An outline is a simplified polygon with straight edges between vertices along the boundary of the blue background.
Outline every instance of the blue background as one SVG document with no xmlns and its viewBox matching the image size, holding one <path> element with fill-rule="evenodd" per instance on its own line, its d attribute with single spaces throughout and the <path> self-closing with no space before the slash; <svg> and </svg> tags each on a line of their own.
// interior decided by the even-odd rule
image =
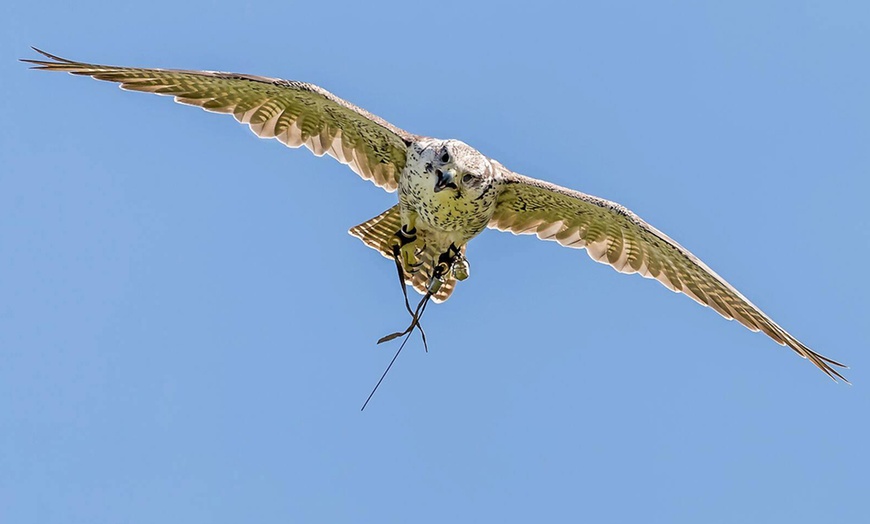
<svg viewBox="0 0 870 524">
<path fill-rule="evenodd" d="M 0 494 L 0 521 L 12 523 L 221 522 L 867 522 L 870 428 L 867 194 L 870 169 L 870 10 L 866 2 L 828 1 L 499 3 L 479 2 L 153 2 L 125 4 L 49 1 L 4 3 L 0 9 Z M 487 230 L 469 247 L 472 275 L 449 302 L 426 311 L 430 354 L 413 340 L 364 414 L 358 409 L 395 350 L 373 342 L 407 323 L 392 265 L 345 232 L 396 201 L 333 160 L 259 139 L 231 119 L 86 79 L 29 71 L 17 58 L 34 57 L 30 44 L 73 59 L 114 64 L 237 71 L 314 82 L 414 133 L 461 139 L 519 172 L 621 202 L 690 249 L 806 344 L 851 366 L 852 387 L 835 384 L 791 351 L 645 279 L 621 275 L 573 249 Z"/>
</svg>

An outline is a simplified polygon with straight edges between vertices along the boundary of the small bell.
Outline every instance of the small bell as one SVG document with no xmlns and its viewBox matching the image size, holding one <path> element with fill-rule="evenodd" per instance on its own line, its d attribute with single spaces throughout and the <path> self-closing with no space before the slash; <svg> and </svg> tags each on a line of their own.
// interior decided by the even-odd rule
<svg viewBox="0 0 870 524">
<path fill-rule="evenodd" d="M 460 281 L 464 280 L 468 278 L 470 273 L 470 267 L 468 262 L 466 258 L 459 256 L 454 262 L 452 269 L 453 277 Z"/>
</svg>

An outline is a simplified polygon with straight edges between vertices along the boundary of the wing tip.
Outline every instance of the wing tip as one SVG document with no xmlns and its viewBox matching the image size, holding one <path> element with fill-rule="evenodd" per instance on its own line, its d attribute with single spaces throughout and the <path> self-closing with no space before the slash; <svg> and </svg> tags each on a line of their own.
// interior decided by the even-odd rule
<svg viewBox="0 0 870 524">
<path fill-rule="evenodd" d="M 47 52 L 34 46 L 30 46 L 31 49 L 49 59 L 50 60 L 42 60 L 22 58 L 19 61 L 30 64 L 34 64 L 30 69 L 43 70 L 49 70 L 58 65 L 63 64 L 69 65 L 77 63 L 75 62 Z"/>
<path fill-rule="evenodd" d="M 848 366 L 818 353 L 801 344 L 802 353 L 801 354 L 802 357 L 808 359 L 817 367 L 836 383 L 841 381 L 848 385 L 852 385 L 852 383 L 834 367 L 845 369 L 850 369 Z"/>
</svg>

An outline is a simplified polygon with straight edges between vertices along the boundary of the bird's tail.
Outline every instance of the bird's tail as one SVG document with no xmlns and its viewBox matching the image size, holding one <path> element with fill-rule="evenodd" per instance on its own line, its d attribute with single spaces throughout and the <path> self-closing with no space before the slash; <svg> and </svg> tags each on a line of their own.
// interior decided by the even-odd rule
<svg viewBox="0 0 870 524">
<path fill-rule="evenodd" d="M 393 248 L 394 238 L 402 224 L 398 204 L 375 217 L 350 229 L 349 233 L 363 241 L 366 245 L 376 250 L 388 259 L 393 260 Z M 430 277 L 440 255 L 447 248 L 439 246 L 436 242 L 427 242 L 427 236 L 425 230 L 418 228 L 418 236 L 415 246 L 419 252 L 418 257 L 422 265 L 414 274 L 404 273 L 405 283 L 412 286 L 421 295 L 426 293 Z M 437 302 L 443 302 L 450 296 L 456 285 L 456 281 L 451 274 L 432 299 Z M 464 254 L 465 245 L 461 250 Z"/>
</svg>

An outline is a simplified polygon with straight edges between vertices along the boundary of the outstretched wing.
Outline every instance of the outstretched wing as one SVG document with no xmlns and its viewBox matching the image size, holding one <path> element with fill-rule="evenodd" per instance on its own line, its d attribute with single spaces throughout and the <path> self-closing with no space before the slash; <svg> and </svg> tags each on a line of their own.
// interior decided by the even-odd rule
<svg viewBox="0 0 870 524">
<path fill-rule="evenodd" d="M 303 145 L 319 156 L 329 154 L 361 176 L 390 192 L 396 190 L 399 176 L 405 164 L 407 146 L 414 136 L 315 85 L 294 81 L 222 72 L 135 68 L 97 65 L 71 61 L 34 49 L 50 60 L 22 60 L 36 65 L 35 69 L 66 72 L 119 83 L 123 89 L 174 96 L 177 102 L 201 107 L 209 111 L 232 114 L 241 123 L 248 124 L 253 132 L 263 138 L 275 138 L 290 147 L 296 148 Z"/>
<path fill-rule="evenodd" d="M 501 192 L 489 227 L 521 234 L 535 234 L 541 239 L 554 240 L 564 246 L 586 249 L 592 259 L 607 264 L 624 273 L 638 273 L 647 278 L 654 278 L 673 291 L 684 293 L 702 305 L 711 307 L 728 319 L 735 319 L 753 331 L 762 331 L 779 344 L 788 346 L 803 357 L 807 358 L 834 380 L 841 379 L 848 382 L 833 366 L 846 367 L 813 351 L 787 332 L 690 252 L 621 205 L 545 182 L 516 174 L 501 168 Z"/>
</svg>

